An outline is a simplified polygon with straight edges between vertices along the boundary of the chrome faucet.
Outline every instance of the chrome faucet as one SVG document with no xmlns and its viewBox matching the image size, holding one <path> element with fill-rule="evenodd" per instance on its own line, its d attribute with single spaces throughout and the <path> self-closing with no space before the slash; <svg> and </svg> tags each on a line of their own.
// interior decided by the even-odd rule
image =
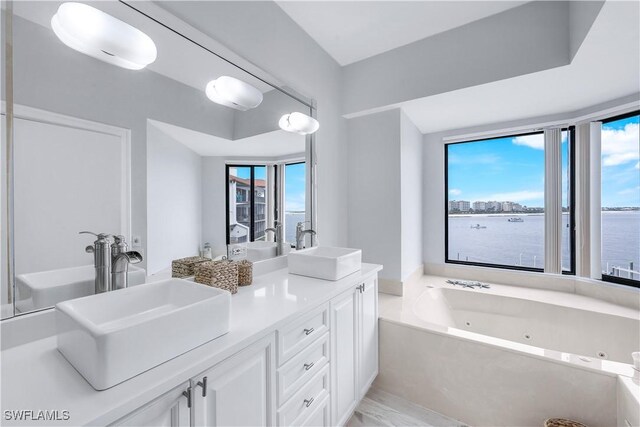
<svg viewBox="0 0 640 427">
<path fill-rule="evenodd" d="M 142 255 L 136 251 L 129 251 L 123 235 L 114 236 L 102 233 L 98 234 L 92 232 L 84 231 L 79 234 L 91 234 L 97 237 L 92 246 L 86 246 L 85 251 L 94 255 L 95 279 L 95 294 L 102 293 L 117 289 L 127 288 L 128 284 L 128 265 L 141 262 L 143 259 Z M 111 237 L 115 238 L 113 243 L 108 239 Z"/>
<path fill-rule="evenodd" d="M 315 237 L 316 233 L 314 230 L 310 229 L 302 229 L 304 228 L 304 224 L 309 222 L 310 221 L 306 221 L 304 222 L 298 222 L 296 228 L 296 250 L 299 250 L 304 248 L 304 238 L 306 234 L 309 234 Z"/>
<path fill-rule="evenodd" d="M 274 221 L 274 227 L 266 228 L 264 233 L 269 232 L 274 232 L 275 238 L 275 242 L 277 243 L 276 250 L 276 256 L 284 255 L 284 248 L 285 244 L 282 229 L 282 224 L 278 221 Z"/>
<path fill-rule="evenodd" d="M 128 251 L 128 246 L 123 235 L 118 235 L 114 237 L 114 242 L 111 246 L 111 290 L 121 289 L 128 287 L 128 265 L 142 262 L 143 258 L 139 252 L 135 251 Z"/>
</svg>

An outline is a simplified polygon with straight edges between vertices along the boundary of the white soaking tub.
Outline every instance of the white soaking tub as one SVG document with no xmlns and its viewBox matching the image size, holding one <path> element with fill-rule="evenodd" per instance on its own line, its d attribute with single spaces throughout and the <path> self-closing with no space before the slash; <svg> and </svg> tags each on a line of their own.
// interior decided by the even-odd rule
<svg viewBox="0 0 640 427">
<path fill-rule="evenodd" d="M 491 285 L 491 289 L 466 289 L 447 284 L 444 278 L 425 276 L 421 281 L 405 288 L 403 297 L 380 295 L 380 373 L 375 385 L 384 390 L 474 426 L 542 426 L 544 419 L 552 417 L 572 418 L 591 426 L 624 426 L 624 415 L 618 415 L 617 385 L 619 376 L 633 377 L 631 353 L 640 349 L 640 311 L 576 294 L 515 286 Z"/>
</svg>

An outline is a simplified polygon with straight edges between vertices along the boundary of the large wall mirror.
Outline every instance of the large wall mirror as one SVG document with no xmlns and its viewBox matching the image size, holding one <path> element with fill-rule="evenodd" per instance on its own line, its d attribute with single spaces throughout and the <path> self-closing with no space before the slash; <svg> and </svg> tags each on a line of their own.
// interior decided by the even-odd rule
<svg viewBox="0 0 640 427">
<path fill-rule="evenodd" d="M 94 257 L 85 249 L 97 239 L 86 231 L 124 237 L 129 249 L 141 252 L 143 262 L 129 266 L 129 284 L 143 283 L 149 276 L 168 274 L 172 260 L 199 255 L 204 249 L 214 257 L 226 255 L 229 244 L 246 245 L 254 261 L 276 255 L 275 233 L 269 230 L 282 227 L 283 245 L 289 248 L 295 241 L 295 226 L 302 221 L 314 226 L 313 138 L 301 132 L 284 131 L 279 124 L 282 117 L 294 112 L 315 116 L 312 102 L 262 76 L 250 73 L 212 52 L 204 40 L 192 41 L 137 5 L 114 1 L 86 3 L 146 34 L 156 47 L 156 60 L 144 67 L 119 62 L 118 54 L 104 49 L 97 53 L 77 44 L 73 31 L 88 30 L 69 27 L 59 1 L 30 1 L 4 4 L 2 36 L 2 255 L 2 318 L 52 307 L 57 302 L 94 293 Z M 240 102 L 214 102 L 209 98 L 224 95 L 226 90 L 241 90 Z M 90 13 L 82 25 L 97 25 Z M 58 13 L 57 23 L 51 20 Z"/>
</svg>

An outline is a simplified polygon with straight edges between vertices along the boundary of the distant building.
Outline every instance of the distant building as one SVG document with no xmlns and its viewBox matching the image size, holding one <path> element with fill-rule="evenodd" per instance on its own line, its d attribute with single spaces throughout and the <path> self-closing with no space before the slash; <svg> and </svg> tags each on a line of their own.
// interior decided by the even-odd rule
<svg viewBox="0 0 640 427">
<path fill-rule="evenodd" d="M 512 202 L 508 202 L 502 202 L 502 211 L 505 212 L 512 212 L 513 205 Z"/>
<path fill-rule="evenodd" d="M 472 206 L 474 211 L 479 212 L 483 212 L 487 210 L 486 202 L 480 201 L 475 201 L 477 202 L 473 202 Z"/>
<path fill-rule="evenodd" d="M 229 175 L 229 217 L 230 237 L 231 243 L 241 243 L 249 241 L 249 233 L 251 216 L 250 213 L 250 203 L 251 183 L 249 179 L 240 178 L 234 175 Z M 262 179 L 254 179 L 254 213 L 253 217 L 254 223 L 254 240 L 260 240 L 265 236 L 266 222 L 266 181 Z"/>
<path fill-rule="evenodd" d="M 502 203 L 497 201 L 490 201 L 486 202 L 486 211 L 491 212 L 501 212 L 502 210 Z"/>
<path fill-rule="evenodd" d="M 469 212 L 471 207 L 471 203 L 468 201 L 459 201 L 453 200 L 448 202 L 448 208 L 449 212 Z"/>
</svg>

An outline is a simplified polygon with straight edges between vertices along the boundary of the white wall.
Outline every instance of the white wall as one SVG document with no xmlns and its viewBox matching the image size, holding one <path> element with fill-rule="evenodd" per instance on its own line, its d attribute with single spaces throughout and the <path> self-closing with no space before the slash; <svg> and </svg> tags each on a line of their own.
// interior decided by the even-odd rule
<svg viewBox="0 0 640 427">
<path fill-rule="evenodd" d="M 16 118 L 14 124 L 15 149 L 14 154 L 14 192 L 19 196 L 14 199 L 15 273 L 20 274 L 93 264 L 93 256 L 85 252 L 85 247 L 95 240 L 95 236 L 79 235 L 80 230 L 118 234 L 125 232 L 122 213 L 128 211 L 127 194 L 122 193 L 126 179 L 126 162 L 122 157 L 125 142 L 118 136 L 60 125 Z"/>
<path fill-rule="evenodd" d="M 402 240 L 402 270 L 401 278 L 403 282 L 423 264 L 422 246 L 423 232 L 423 196 L 422 192 L 423 184 L 423 137 L 419 130 L 405 114 L 401 112 L 401 218 Z"/>
<path fill-rule="evenodd" d="M 393 110 L 348 120 L 348 157 L 349 161 L 348 176 L 348 243 L 350 247 L 361 248 L 363 252 L 363 261 L 383 264 L 384 268 L 380 273 L 380 278 L 396 282 L 402 282 L 401 178 L 401 158 L 400 153 L 401 121 L 400 110 Z"/>
<path fill-rule="evenodd" d="M 183 145 L 149 124 L 147 128 L 147 231 L 148 235 L 147 264 L 148 274 L 153 274 L 171 266 L 171 260 L 197 255 L 201 246 L 202 224 L 202 164 L 200 156 Z"/>
<path fill-rule="evenodd" d="M 347 157 L 346 122 L 340 115 L 342 103 L 341 67 L 274 2 L 256 1 L 217 1 L 213 2 L 161 2 L 160 6 L 250 61 L 297 91 L 317 101 L 318 119 L 321 125 L 316 135 L 318 166 L 317 171 L 318 193 L 318 227 L 319 239 L 322 245 L 345 245 L 347 241 Z"/>
<path fill-rule="evenodd" d="M 226 197 L 225 178 L 226 170 L 226 157 L 201 157 L 202 167 L 202 243 L 206 242 L 210 243 L 214 254 L 222 254 L 226 253 Z"/>
</svg>

